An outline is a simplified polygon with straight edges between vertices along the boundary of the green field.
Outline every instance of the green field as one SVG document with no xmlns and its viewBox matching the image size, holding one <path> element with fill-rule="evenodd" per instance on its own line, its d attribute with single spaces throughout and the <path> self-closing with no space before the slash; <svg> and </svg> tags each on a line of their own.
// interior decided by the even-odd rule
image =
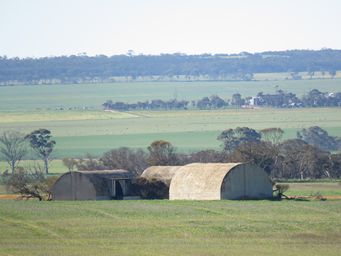
<svg viewBox="0 0 341 256">
<path fill-rule="evenodd" d="M 278 89 L 293 92 L 300 96 L 315 88 L 324 91 L 333 92 L 340 91 L 341 79 L 323 79 L 319 80 L 300 80 L 268 81 L 234 82 L 151 82 L 98 84 L 55 85 L 50 86 L 46 85 L 26 86 L 4 86 L 0 87 L 0 111 L 25 110 L 50 110 L 64 108 L 87 109 L 100 109 L 102 104 L 109 99 L 115 101 L 134 102 L 155 99 L 171 99 L 175 97 L 179 99 L 196 100 L 206 96 L 216 94 L 223 98 L 231 98 L 232 94 L 236 93 L 240 93 L 244 96 L 255 96 L 258 92 L 273 93 Z"/>
<path fill-rule="evenodd" d="M 292 79 L 291 74 L 290 72 L 280 72 L 278 73 L 255 73 L 253 77 L 254 80 L 258 80 L 262 81 L 267 80 L 285 80 Z M 313 73 L 315 74 L 312 76 L 307 72 L 298 72 L 298 76 L 299 74 L 303 80 L 318 79 L 330 79 L 332 78 L 329 72 L 326 72 L 318 71 Z M 334 78 L 341 78 L 341 71 L 337 71 Z"/>
<path fill-rule="evenodd" d="M 0 205 L 0 255 L 47 255 L 166 255 L 282 255 L 286 256 L 309 255 L 340 255 L 341 247 L 341 201 L 311 201 L 307 202 L 291 201 L 274 202 L 270 201 L 210 201 L 206 202 L 196 201 L 104 201 L 62 202 L 13 201 L 1 200 Z"/>
<path fill-rule="evenodd" d="M 55 114 L 51 112 L 39 114 L 32 111 L 26 112 L 15 112 L 3 114 L 0 123 L 0 132 L 12 129 L 27 133 L 35 129 L 44 128 L 50 129 L 57 142 L 53 158 L 70 157 L 79 157 L 88 152 L 98 156 L 105 151 L 122 146 L 137 148 L 145 148 L 153 141 L 159 139 L 169 140 L 181 151 L 190 151 L 209 148 L 219 149 L 220 142 L 216 139 L 219 133 L 225 129 L 241 126 L 247 126 L 256 129 L 261 129 L 269 127 L 281 127 L 285 132 L 285 138 L 295 138 L 297 130 L 315 125 L 320 126 L 325 129 L 332 135 L 341 136 L 341 108 L 327 108 L 311 109 L 306 108 L 302 109 L 234 109 L 203 111 L 196 110 L 182 111 L 148 111 L 142 112 L 112 113 L 100 111 L 85 111 L 79 115 L 74 111 Z"/>
<path fill-rule="evenodd" d="M 152 141 L 162 139 L 170 141 L 180 152 L 187 152 L 204 149 L 219 149 L 220 143 L 216 138 L 222 130 L 239 126 L 247 126 L 258 130 L 270 127 L 281 127 L 285 132 L 285 138 L 295 138 L 297 130 L 315 125 L 321 126 L 334 136 L 341 136 L 341 108 L 287 109 L 230 109 L 201 111 L 197 110 L 179 111 L 104 112 L 100 105 L 108 99 L 127 101 L 133 102 L 156 98 L 169 99 L 177 95 L 179 99 L 196 99 L 213 94 L 228 98 L 234 93 L 239 92 L 244 95 L 254 95 L 260 91 L 273 93 L 276 89 L 281 89 L 294 92 L 300 95 L 314 88 L 324 91 L 339 91 L 341 79 L 324 79 L 322 80 L 238 82 L 177 82 L 129 83 L 66 85 L 45 86 L 41 85 L 31 86 L 18 86 L 0 87 L 0 133 L 6 130 L 16 130 L 27 133 L 40 128 L 50 129 L 57 143 L 52 159 L 59 159 L 65 157 L 81 157 L 88 153 L 98 156 L 110 149 L 124 146 L 145 149 Z M 64 170 L 59 163 L 59 167 L 52 166 L 51 172 L 60 172 Z M 31 152 L 27 158 L 32 159 L 37 157 Z M 0 163 L 0 171 L 5 169 L 4 163 Z"/>
<path fill-rule="evenodd" d="M 319 195 L 324 196 L 341 196 L 341 182 L 316 182 L 312 183 L 308 182 L 301 182 L 299 183 L 287 183 L 289 184 L 289 188 L 287 192 L 284 193 L 288 196 L 315 196 Z"/>
<path fill-rule="evenodd" d="M 50 167 L 49 165 L 50 171 L 48 172 L 52 175 L 57 173 L 57 174 L 66 172 L 68 170 L 64 165 L 61 159 L 55 159 L 51 161 L 50 162 Z M 27 169 L 31 169 L 33 170 L 37 167 L 43 167 L 44 165 L 42 160 L 22 160 L 19 164 L 19 166 L 24 167 Z M 7 169 L 8 170 L 10 170 L 8 163 L 4 161 L 0 161 L 0 174 Z M 1 194 L 1 190 L 0 188 L 0 192 Z"/>
</svg>

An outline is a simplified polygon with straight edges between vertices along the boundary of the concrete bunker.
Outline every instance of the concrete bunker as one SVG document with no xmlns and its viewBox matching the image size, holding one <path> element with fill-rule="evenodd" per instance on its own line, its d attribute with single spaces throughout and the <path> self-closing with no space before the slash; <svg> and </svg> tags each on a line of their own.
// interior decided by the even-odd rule
<svg viewBox="0 0 341 256">
<path fill-rule="evenodd" d="M 55 183 L 52 189 L 52 200 L 94 200 L 123 199 L 133 195 L 131 183 L 133 176 L 130 172 L 123 170 L 105 170 L 101 171 L 80 171 L 68 172 L 59 177 L 59 178 Z"/>
<path fill-rule="evenodd" d="M 195 163 L 186 165 L 177 170 L 171 181 L 170 185 L 169 198 L 172 200 L 210 200 L 233 199 L 265 199 L 272 198 L 272 183 L 266 172 L 261 168 L 255 165 L 240 163 Z"/>
</svg>

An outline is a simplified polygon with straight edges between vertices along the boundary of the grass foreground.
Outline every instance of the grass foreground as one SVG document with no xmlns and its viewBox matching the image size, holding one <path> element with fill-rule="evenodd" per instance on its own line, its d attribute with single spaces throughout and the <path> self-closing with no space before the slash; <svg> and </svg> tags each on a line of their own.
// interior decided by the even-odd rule
<svg viewBox="0 0 341 256">
<path fill-rule="evenodd" d="M 340 201 L 235 201 L 157 201 L 75 201 L 71 202 L 63 201 L 46 202 L 3 200 L 0 203 L 0 255 L 189 255 L 340 255 L 341 247 L 341 205 Z"/>
</svg>

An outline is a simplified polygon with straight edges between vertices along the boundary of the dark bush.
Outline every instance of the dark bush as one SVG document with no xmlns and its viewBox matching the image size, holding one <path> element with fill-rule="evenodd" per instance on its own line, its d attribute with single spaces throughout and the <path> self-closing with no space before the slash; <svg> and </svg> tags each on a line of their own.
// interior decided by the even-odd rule
<svg viewBox="0 0 341 256">
<path fill-rule="evenodd" d="M 163 182 L 155 179 L 148 179 L 141 177 L 137 178 L 133 181 L 134 190 L 144 199 L 168 199 L 169 197 L 169 186 Z"/>
</svg>

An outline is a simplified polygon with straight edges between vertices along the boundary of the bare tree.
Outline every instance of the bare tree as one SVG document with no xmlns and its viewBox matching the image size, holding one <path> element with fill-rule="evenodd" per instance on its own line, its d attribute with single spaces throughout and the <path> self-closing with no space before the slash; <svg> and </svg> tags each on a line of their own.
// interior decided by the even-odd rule
<svg viewBox="0 0 341 256">
<path fill-rule="evenodd" d="M 167 141 L 162 140 L 159 140 L 152 142 L 150 146 L 147 148 L 149 152 L 148 163 L 151 165 L 177 165 L 177 160 L 175 152 L 175 149 L 171 143 Z"/>
<path fill-rule="evenodd" d="M 85 156 L 85 158 L 80 158 L 79 160 L 75 160 L 75 167 L 80 171 L 91 171 L 100 170 L 104 170 L 107 168 L 103 165 L 102 161 L 89 153 L 88 152 Z"/>
<path fill-rule="evenodd" d="M 250 142 L 244 143 L 238 146 L 228 158 L 229 162 L 249 162 L 258 165 L 264 169 L 269 175 L 273 176 L 273 174 L 277 172 L 279 161 L 279 153 L 276 146 L 275 146 L 270 143 L 261 141 L 263 142 Z"/>
<path fill-rule="evenodd" d="M 282 162 L 283 168 L 282 173 L 284 178 L 297 178 L 301 179 L 312 178 L 317 178 L 330 177 L 330 171 L 332 167 L 332 162 L 330 157 L 330 153 L 308 144 L 302 140 L 296 139 L 286 141 L 280 145 L 280 150 L 284 157 Z"/>
<path fill-rule="evenodd" d="M 260 132 L 262 140 L 270 142 L 275 145 L 277 145 L 282 139 L 284 132 L 281 128 L 267 128 L 260 131 Z"/>
<path fill-rule="evenodd" d="M 147 159 L 147 154 L 141 149 L 130 149 L 126 147 L 122 147 L 120 148 L 111 150 L 103 154 L 103 155 L 100 159 L 104 166 L 110 169 L 124 169 L 134 173 L 136 175 L 140 175 L 143 171 L 148 166 Z"/>
<path fill-rule="evenodd" d="M 12 171 L 12 175 L 15 171 L 15 169 L 27 152 L 27 146 L 25 138 L 25 135 L 22 134 L 16 131 L 5 131 L 0 137 L 0 151 L 10 166 Z"/>
<path fill-rule="evenodd" d="M 65 167 L 66 166 L 68 168 L 69 172 L 73 171 L 77 165 L 77 163 L 78 163 L 76 159 L 72 158 L 63 158 L 62 161 Z"/>
</svg>

